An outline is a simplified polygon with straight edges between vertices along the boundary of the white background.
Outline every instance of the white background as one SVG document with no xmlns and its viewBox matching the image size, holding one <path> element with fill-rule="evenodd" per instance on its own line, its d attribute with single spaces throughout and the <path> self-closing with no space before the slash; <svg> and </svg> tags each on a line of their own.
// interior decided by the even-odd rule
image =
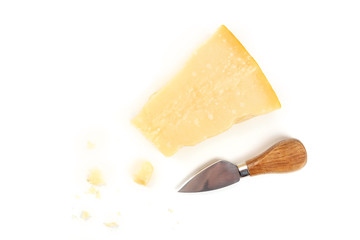
<svg viewBox="0 0 360 240">
<path fill-rule="evenodd" d="M 67 1 L 3 1 L 0 6 L 0 239 L 9 239 L 166 239 L 335 239 L 359 239 L 359 201 L 360 166 L 359 147 L 359 94 L 360 16 L 357 1 L 192 1 Z M 261 67 L 280 99 L 283 108 L 272 113 L 249 120 L 235 126 L 226 132 L 193 147 L 186 147 L 170 158 L 163 157 L 129 122 L 141 108 L 151 94 L 179 70 L 191 53 L 221 25 L 225 24 L 243 44 Z M 246 161 L 283 137 L 295 137 L 303 142 L 308 152 L 308 164 L 300 171 L 290 174 L 260 176 L 245 178 L 237 184 L 218 191 L 201 194 L 178 194 L 175 189 L 190 173 L 214 158 L 220 158 L 235 162 Z M 143 159 L 151 161 L 155 169 L 150 185 L 145 188 L 132 182 L 131 172 L 134 164 Z M 92 167 L 99 167 L 103 172 L 107 184 L 100 188 L 101 200 L 85 193 L 89 187 L 85 177 Z M 88 211 L 92 217 L 86 222 L 78 216 L 82 210 Z M 119 228 L 108 229 L 103 222 L 118 222 Z M 86 149 L 87 140 L 97 145 L 93 150 Z"/>
</svg>

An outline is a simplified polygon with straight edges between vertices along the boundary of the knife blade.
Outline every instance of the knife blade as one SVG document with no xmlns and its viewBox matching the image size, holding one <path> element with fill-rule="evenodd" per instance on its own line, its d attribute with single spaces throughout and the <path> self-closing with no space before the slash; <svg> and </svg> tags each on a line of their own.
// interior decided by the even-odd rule
<svg viewBox="0 0 360 240">
<path fill-rule="evenodd" d="M 298 139 L 286 139 L 277 143 L 261 154 L 241 164 L 234 164 L 228 161 L 220 160 L 204 168 L 191 178 L 180 188 L 179 192 L 184 192 L 188 193 L 193 192 L 201 192 L 219 189 L 228 186 L 237 182 L 243 177 L 269 173 L 285 173 L 298 170 L 305 166 L 307 159 L 307 153 L 303 144 Z"/>
</svg>

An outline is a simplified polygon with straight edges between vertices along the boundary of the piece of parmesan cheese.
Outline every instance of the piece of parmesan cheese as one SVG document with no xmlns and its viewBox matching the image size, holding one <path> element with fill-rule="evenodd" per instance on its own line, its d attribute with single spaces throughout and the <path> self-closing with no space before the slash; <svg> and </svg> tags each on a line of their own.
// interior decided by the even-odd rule
<svg viewBox="0 0 360 240">
<path fill-rule="evenodd" d="M 152 176 L 153 172 L 153 168 L 152 164 L 148 161 L 143 161 L 138 167 L 135 171 L 135 172 L 133 176 L 133 180 L 137 183 L 145 186 L 146 185 L 148 184 Z"/>
<path fill-rule="evenodd" d="M 87 178 L 87 181 L 91 184 L 97 186 L 103 185 L 105 182 L 103 178 L 103 176 L 100 170 L 98 169 L 92 169 L 89 174 Z"/>
<path fill-rule="evenodd" d="M 157 92 L 153 94 L 132 122 L 165 156 L 170 156 L 176 153 L 179 148 L 198 144 L 206 139 L 224 132 L 236 123 L 246 120 L 258 115 L 265 114 L 280 108 L 280 103 L 274 91 L 259 66 L 239 41 L 225 26 L 221 26 L 209 40 L 196 51 L 178 73 Z"/>
<path fill-rule="evenodd" d="M 90 215 L 87 211 L 82 211 L 80 215 L 80 218 L 84 220 L 86 220 L 90 219 L 91 216 Z"/>
<path fill-rule="evenodd" d="M 103 224 L 106 225 L 104 226 L 111 228 L 117 228 L 118 226 L 119 225 L 115 222 L 108 222 Z"/>
</svg>

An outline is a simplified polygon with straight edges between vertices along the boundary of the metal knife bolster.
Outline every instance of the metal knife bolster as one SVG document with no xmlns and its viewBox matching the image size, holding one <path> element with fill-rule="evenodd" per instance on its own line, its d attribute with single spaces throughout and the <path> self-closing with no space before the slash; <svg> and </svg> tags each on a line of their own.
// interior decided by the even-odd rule
<svg viewBox="0 0 360 240">
<path fill-rule="evenodd" d="M 245 163 L 241 163 L 243 164 L 238 165 L 238 169 L 240 174 L 240 177 L 245 177 L 250 175 L 248 169 L 247 164 Z"/>
</svg>

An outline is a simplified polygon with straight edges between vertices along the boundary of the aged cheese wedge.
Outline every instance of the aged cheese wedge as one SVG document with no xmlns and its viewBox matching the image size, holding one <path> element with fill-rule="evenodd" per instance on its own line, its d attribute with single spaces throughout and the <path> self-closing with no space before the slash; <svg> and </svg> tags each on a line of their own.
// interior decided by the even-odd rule
<svg viewBox="0 0 360 240">
<path fill-rule="evenodd" d="M 156 93 L 152 95 L 138 115 L 131 122 L 166 156 L 172 156 L 180 147 L 194 145 L 223 132 L 228 129 L 234 124 L 248 119 L 258 115 L 267 113 L 280 108 L 280 103 L 274 91 L 258 65 L 238 40 L 225 26 L 221 26 L 210 39 L 195 52 L 180 71 Z"/>
</svg>

